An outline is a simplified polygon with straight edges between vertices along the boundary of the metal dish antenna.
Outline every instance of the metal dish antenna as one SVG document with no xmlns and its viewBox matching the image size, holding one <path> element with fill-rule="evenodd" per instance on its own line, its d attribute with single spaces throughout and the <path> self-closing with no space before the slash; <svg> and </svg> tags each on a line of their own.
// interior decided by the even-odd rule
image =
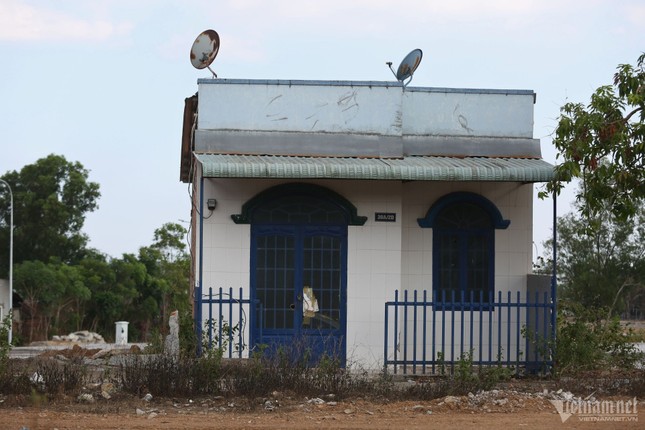
<svg viewBox="0 0 645 430">
<path fill-rule="evenodd" d="M 387 62 L 387 64 L 397 80 L 402 83 L 404 88 L 411 82 L 414 73 L 418 67 L 421 61 L 423 55 L 421 49 L 415 49 L 407 54 L 407 55 L 400 64 L 396 72 L 392 69 L 392 62 Z M 407 78 L 408 82 L 404 82 Z"/>
<path fill-rule="evenodd" d="M 193 66 L 197 69 L 202 69 L 207 68 L 213 75 L 213 77 L 217 78 L 217 74 L 210 68 L 210 65 L 218 54 L 220 43 L 219 34 L 213 30 L 204 30 L 195 40 L 191 48 L 190 55 L 190 60 Z"/>
</svg>

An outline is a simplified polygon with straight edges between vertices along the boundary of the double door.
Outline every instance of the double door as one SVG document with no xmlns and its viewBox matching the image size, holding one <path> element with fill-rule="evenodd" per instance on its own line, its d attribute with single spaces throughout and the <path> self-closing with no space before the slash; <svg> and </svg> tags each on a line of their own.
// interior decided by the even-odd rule
<svg viewBox="0 0 645 430">
<path fill-rule="evenodd" d="M 345 359 L 346 305 L 347 225 L 318 226 L 310 225 L 253 225 L 251 241 L 251 294 L 257 308 L 252 322 L 251 347 L 260 347 L 273 351 L 280 349 L 306 357 L 312 363 L 317 362 L 323 354 L 339 359 L 343 365 Z"/>
</svg>

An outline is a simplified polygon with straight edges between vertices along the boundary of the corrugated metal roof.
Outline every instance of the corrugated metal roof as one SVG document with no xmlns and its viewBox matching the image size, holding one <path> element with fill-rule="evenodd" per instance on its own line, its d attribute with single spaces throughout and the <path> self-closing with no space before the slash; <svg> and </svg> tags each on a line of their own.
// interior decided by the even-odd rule
<svg viewBox="0 0 645 430">
<path fill-rule="evenodd" d="M 552 165 L 540 159 L 474 157 L 456 158 L 452 157 L 418 156 L 399 158 L 308 157 L 298 156 L 246 155 L 220 154 L 195 154 L 198 161 L 203 165 L 203 177 L 236 178 L 268 178 L 384 180 L 447 181 L 492 181 L 515 182 L 545 182 L 554 178 L 554 172 Z"/>
</svg>

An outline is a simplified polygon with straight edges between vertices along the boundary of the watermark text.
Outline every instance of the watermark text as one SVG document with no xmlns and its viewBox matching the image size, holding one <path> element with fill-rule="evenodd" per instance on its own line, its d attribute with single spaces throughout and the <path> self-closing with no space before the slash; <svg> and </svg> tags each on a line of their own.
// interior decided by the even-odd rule
<svg viewBox="0 0 645 430">
<path fill-rule="evenodd" d="M 638 421 L 638 401 L 635 396 L 633 399 L 625 400 L 596 400 L 592 401 L 588 400 L 550 400 L 556 409 L 563 423 L 573 416 L 576 416 L 579 421 L 592 422 L 634 422 Z"/>
</svg>

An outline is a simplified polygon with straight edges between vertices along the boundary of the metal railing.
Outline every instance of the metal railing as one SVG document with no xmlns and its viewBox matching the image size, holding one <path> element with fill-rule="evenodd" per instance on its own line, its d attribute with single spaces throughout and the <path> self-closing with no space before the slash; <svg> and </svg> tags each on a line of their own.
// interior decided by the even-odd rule
<svg viewBox="0 0 645 430">
<path fill-rule="evenodd" d="M 462 360 L 471 361 L 473 365 L 514 367 L 517 373 L 522 369 L 529 372 L 545 371 L 553 366 L 552 356 L 555 316 L 555 304 L 548 293 L 532 295 L 512 292 L 483 295 L 477 295 L 442 291 L 439 296 L 435 290 L 430 297 L 426 290 L 421 292 L 404 290 L 402 300 L 397 289 L 394 301 L 385 302 L 384 366 L 388 372 L 393 366 L 393 373 L 414 374 L 433 374 L 447 372 L 454 373 L 455 366 Z"/>
<path fill-rule="evenodd" d="M 207 294 L 203 294 L 197 306 L 208 305 L 207 319 L 200 322 L 196 329 L 198 337 L 201 341 L 198 353 L 201 355 L 203 346 L 209 350 L 218 349 L 223 352 L 223 357 L 234 358 L 242 358 L 244 350 L 248 350 L 249 336 L 249 320 L 251 313 L 255 311 L 250 298 L 244 298 L 244 291 L 241 287 L 236 297 L 233 288 L 224 289 L 219 287 L 214 293 L 213 288 L 209 288 Z"/>
</svg>

